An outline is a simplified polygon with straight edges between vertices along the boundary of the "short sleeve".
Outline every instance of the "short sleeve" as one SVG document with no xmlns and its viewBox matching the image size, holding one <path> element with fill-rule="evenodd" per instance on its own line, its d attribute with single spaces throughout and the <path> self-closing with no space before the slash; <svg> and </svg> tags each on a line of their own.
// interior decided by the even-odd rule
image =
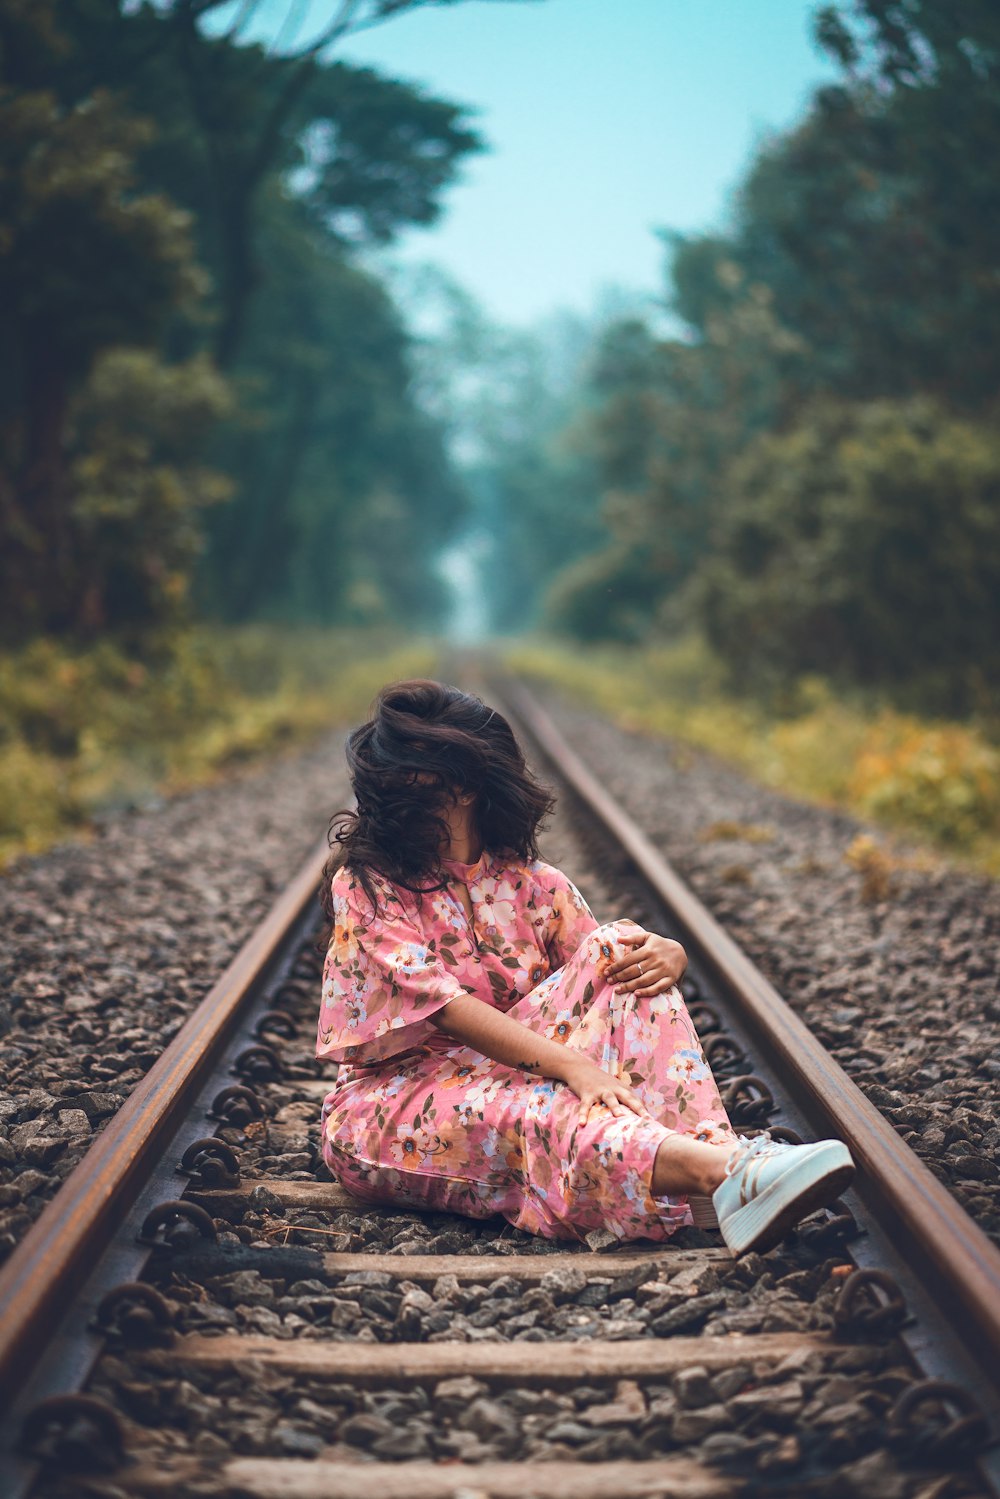
<svg viewBox="0 0 1000 1499">
<path fill-rule="evenodd" d="M 537 870 L 545 891 L 545 904 L 550 911 L 545 937 L 546 949 L 553 969 L 563 966 L 590 933 L 597 929 L 599 924 L 585 899 L 572 881 L 554 866 L 540 865 Z"/>
<path fill-rule="evenodd" d="M 316 1056 L 351 1063 L 375 1061 L 421 1044 L 439 1032 L 428 1018 L 452 1000 L 469 994 L 438 958 L 435 943 L 402 908 L 390 885 L 382 883 L 386 909 L 373 916 L 370 903 L 356 878 L 345 866 L 332 879 L 334 925 L 324 964 Z"/>
</svg>

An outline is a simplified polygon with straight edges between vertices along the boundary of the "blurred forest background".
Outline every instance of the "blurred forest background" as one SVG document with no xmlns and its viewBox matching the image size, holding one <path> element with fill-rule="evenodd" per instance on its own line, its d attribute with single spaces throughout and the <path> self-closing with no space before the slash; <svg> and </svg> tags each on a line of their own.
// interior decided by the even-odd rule
<svg viewBox="0 0 1000 1499">
<path fill-rule="evenodd" d="M 589 319 L 565 313 L 526 333 L 495 326 L 463 288 L 438 271 L 376 275 L 365 253 L 438 216 L 464 159 L 486 148 L 467 102 L 443 99 L 332 55 L 339 33 L 419 7 L 423 0 L 357 0 L 332 7 L 328 31 L 302 49 L 246 42 L 240 24 L 209 26 L 217 0 L 0 0 L 0 857 L 33 849 L 129 797 L 190 784 L 358 711 L 385 677 L 432 669 L 437 638 L 504 639 L 509 660 L 634 724 L 706 744 L 788 790 L 824 797 L 925 835 L 1000 873 L 1000 10 L 989 0 L 848 0 L 815 8 L 813 31 L 841 78 L 816 90 L 795 128 L 769 138 L 747 166 L 726 234 L 663 233 L 663 303 L 685 332 L 667 338 L 625 293 Z"/>
</svg>

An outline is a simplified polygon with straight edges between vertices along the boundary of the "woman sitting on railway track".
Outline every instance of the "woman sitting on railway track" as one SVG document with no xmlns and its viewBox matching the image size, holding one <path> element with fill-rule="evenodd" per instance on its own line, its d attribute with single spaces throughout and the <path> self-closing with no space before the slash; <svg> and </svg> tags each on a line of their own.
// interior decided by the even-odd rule
<svg viewBox="0 0 1000 1499">
<path fill-rule="evenodd" d="M 854 1171 L 848 1151 L 838 1140 L 790 1147 L 765 1133 L 747 1141 L 735 1136 L 677 984 L 687 963 L 681 946 L 626 919 L 600 926 L 571 880 L 539 859 L 535 833 L 554 800 L 529 772 L 508 721 L 477 698 L 438 682 L 415 680 L 382 689 L 369 720 L 349 736 L 347 754 L 357 811 L 337 813 L 331 826 L 336 849 L 324 873 L 324 908 L 333 925 L 324 967 L 317 1054 L 341 1064 L 323 1108 L 323 1154 L 332 1174 L 359 1197 L 481 1217 L 500 1213 L 516 1226 L 547 1237 L 580 1240 L 602 1228 L 620 1239 L 664 1240 L 693 1219 L 690 1198 L 711 1197 L 725 1241 L 737 1254 L 773 1246 L 799 1218 L 837 1197 Z"/>
</svg>

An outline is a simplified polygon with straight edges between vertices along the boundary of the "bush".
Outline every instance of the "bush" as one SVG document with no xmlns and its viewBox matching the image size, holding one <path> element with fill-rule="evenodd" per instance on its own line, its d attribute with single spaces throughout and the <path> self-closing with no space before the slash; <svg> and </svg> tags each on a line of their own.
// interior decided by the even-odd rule
<svg viewBox="0 0 1000 1499">
<path fill-rule="evenodd" d="M 957 716 L 977 706 L 985 683 L 1000 665 L 1000 439 L 992 428 L 957 418 L 928 396 L 872 402 L 861 407 L 827 400 L 814 405 L 791 431 L 765 434 L 752 442 L 724 477 L 720 520 L 711 556 L 703 566 L 694 594 L 710 641 L 731 668 L 733 682 L 760 688 L 813 671 L 841 681 L 893 689 L 913 683 L 921 689 L 923 709 Z"/>
<path fill-rule="evenodd" d="M 52 638 L 39 638 L 20 651 L 0 654 L 0 864 L 25 851 L 39 851 L 98 812 L 141 801 L 154 792 L 172 792 L 210 781 L 234 766 L 306 742 L 334 724 L 362 717 L 377 688 L 387 680 L 428 673 L 432 668 L 432 649 L 419 641 L 401 647 L 397 637 L 375 632 L 299 630 L 257 626 L 231 629 L 196 628 L 162 640 L 156 657 L 140 660 L 110 639 L 88 649 L 72 647 Z"/>
<path fill-rule="evenodd" d="M 985 834 L 1000 832 L 1000 752 L 973 729 L 957 725 L 927 725 L 914 717 L 885 712 L 873 726 L 855 762 L 849 788 L 851 799 L 861 810 L 882 821 L 918 830 L 934 839 L 959 848 L 969 846 Z"/>
<path fill-rule="evenodd" d="M 512 669 L 567 691 L 628 729 L 660 734 L 723 756 L 756 779 L 779 790 L 843 808 L 915 835 L 1000 875 L 1000 748 L 973 725 L 925 720 L 857 695 L 842 695 L 815 674 L 789 683 L 783 696 L 784 712 L 780 717 L 770 696 L 766 703 L 726 692 L 724 672 L 700 639 L 691 636 L 670 647 L 635 649 L 608 646 L 581 652 L 524 642 L 507 653 Z M 868 848 L 863 836 L 854 853 Z"/>
</svg>

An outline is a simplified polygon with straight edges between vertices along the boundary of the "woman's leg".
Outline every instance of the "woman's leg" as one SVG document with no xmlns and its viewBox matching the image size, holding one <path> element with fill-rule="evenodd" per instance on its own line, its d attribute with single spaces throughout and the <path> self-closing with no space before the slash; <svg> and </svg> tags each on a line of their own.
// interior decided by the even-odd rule
<svg viewBox="0 0 1000 1499">
<path fill-rule="evenodd" d="M 568 961 L 507 1013 L 552 1039 L 573 1046 L 613 1075 L 626 1078 L 650 1111 L 648 1116 L 629 1114 L 616 1118 L 598 1106 L 581 1126 L 577 1099 L 564 1084 L 547 1081 L 536 1090 L 547 1095 L 544 1118 L 528 1129 L 529 1178 L 551 1176 L 554 1186 L 547 1186 L 546 1209 L 551 1218 L 550 1234 L 605 1226 L 622 1238 L 665 1238 L 694 1219 L 687 1199 L 692 1195 L 709 1196 L 723 1177 L 725 1164 L 737 1140 L 679 990 L 641 1001 L 631 994 L 617 995 L 606 968 L 626 952 L 621 937 L 629 924 L 612 922 L 590 934 Z"/>
<path fill-rule="evenodd" d="M 679 988 L 640 1001 L 632 992 L 619 995 L 605 974 L 609 966 L 628 951 L 620 939 L 631 923 L 611 922 L 590 933 L 566 964 L 519 1001 L 508 1013 L 549 1037 L 578 1049 L 611 1074 L 627 1079 L 655 1118 L 672 1130 L 708 1145 L 733 1147 L 737 1139 Z"/>
<path fill-rule="evenodd" d="M 653 1164 L 652 1189 L 653 1196 L 682 1195 L 696 1195 L 710 1197 L 724 1179 L 726 1166 L 732 1153 L 733 1146 L 709 1145 L 682 1134 L 675 1133 L 666 1137 L 658 1148 Z"/>
</svg>

